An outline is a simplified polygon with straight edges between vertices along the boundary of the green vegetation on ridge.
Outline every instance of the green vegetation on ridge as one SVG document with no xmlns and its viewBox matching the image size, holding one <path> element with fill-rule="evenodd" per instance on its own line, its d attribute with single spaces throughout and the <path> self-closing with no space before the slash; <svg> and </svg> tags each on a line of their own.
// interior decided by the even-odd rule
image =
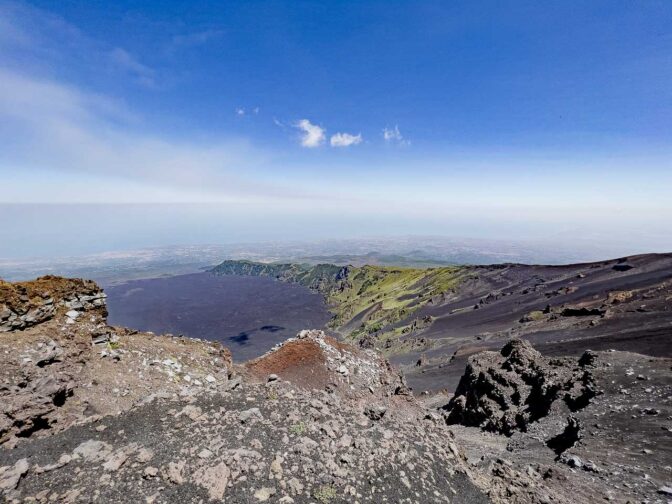
<svg viewBox="0 0 672 504">
<path fill-rule="evenodd" d="M 458 266 L 425 269 L 376 266 L 338 266 L 329 264 L 309 265 L 282 263 L 263 263 L 229 260 L 222 263 L 211 270 L 214 274 L 225 275 L 267 276 L 283 281 L 294 282 L 320 292 L 325 298 L 334 316 L 329 326 L 352 339 L 373 338 L 374 342 L 399 337 L 418 325 L 411 318 L 414 312 L 442 295 L 455 289 L 466 274 L 466 269 Z"/>
</svg>

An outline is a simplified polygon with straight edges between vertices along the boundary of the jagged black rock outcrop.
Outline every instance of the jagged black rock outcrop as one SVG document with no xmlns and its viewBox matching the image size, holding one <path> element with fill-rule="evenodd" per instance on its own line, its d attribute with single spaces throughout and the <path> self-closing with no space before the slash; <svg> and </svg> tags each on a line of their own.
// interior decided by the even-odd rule
<svg viewBox="0 0 672 504">
<path fill-rule="evenodd" d="M 528 424 L 548 415 L 553 408 L 575 411 L 584 407 L 597 392 L 590 369 L 594 362 L 593 358 L 583 357 L 577 362 L 569 358 L 557 359 L 545 358 L 527 341 L 516 339 L 507 343 L 500 352 L 482 352 L 471 357 L 457 388 L 454 396 L 445 408 L 448 423 L 480 427 L 484 429 L 510 435 L 515 431 L 527 429 Z"/>
</svg>

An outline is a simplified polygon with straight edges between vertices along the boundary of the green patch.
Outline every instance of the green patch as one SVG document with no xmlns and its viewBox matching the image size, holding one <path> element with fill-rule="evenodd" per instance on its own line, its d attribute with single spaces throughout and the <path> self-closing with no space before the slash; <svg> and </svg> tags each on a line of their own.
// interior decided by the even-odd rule
<svg viewBox="0 0 672 504">
<path fill-rule="evenodd" d="M 314 491 L 313 495 L 316 500 L 321 503 L 325 504 L 330 502 L 337 497 L 337 493 L 335 488 L 331 485 L 322 485 Z"/>
<path fill-rule="evenodd" d="M 299 422 L 299 423 L 292 425 L 289 430 L 290 432 L 291 433 L 298 436 L 303 435 L 306 429 L 304 422 Z"/>
<path fill-rule="evenodd" d="M 537 310 L 531 312 L 527 314 L 524 318 L 526 321 L 539 321 L 544 319 L 545 317 L 544 313 L 541 311 Z"/>
</svg>

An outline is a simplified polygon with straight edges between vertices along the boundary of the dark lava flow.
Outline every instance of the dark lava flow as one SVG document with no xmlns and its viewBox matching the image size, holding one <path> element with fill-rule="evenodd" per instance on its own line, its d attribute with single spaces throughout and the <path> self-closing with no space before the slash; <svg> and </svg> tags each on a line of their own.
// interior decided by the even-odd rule
<svg viewBox="0 0 672 504">
<path fill-rule="evenodd" d="M 234 360 L 243 361 L 262 355 L 276 344 L 296 335 L 298 331 L 308 328 L 322 329 L 331 317 L 322 296 L 302 286 L 280 282 L 270 278 L 231 276 L 214 276 L 208 273 L 198 273 L 164 278 L 130 281 L 124 284 L 106 288 L 110 324 L 158 333 L 169 333 L 220 341 L 231 350 Z"/>
</svg>

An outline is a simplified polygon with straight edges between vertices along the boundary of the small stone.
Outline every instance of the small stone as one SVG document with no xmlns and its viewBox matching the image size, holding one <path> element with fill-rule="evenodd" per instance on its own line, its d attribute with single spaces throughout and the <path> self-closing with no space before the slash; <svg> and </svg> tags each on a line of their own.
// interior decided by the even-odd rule
<svg viewBox="0 0 672 504">
<path fill-rule="evenodd" d="M 364 414 L 372 420 L 376 421 L 382 419 L 388 409 L 384 406 L 380 405 L 372 405 L 374 406 L 369 406 L 365 409 Z"/>
<path fill-rule="evenodd" d="M 251 408 L 251 409 L 243 411 L 239 413 L 239 421 L 242 423 L 246 423 L 254 419 L 260 420 L 264 418 L 263 417 L 259 409 L 260 408 Z"/>
<path fill-rule="evenodd" d="M 103 468 L 107 471 L 114 472 L 118 470 L 126 462 L 129 457 L 128 453 L 124 451 L 113 454 L 103 465 Z"/>
<path fill-rule="evenodd" d="M 270 470 L 272 474 L 277 478 L 275 479 L 282 479 L 283 474 L 283 470 L 282 465 L 283 460 L 280 456 L 276 456 L 275 458 L 270 465 Z"/>
<path fill-rule="evenodd" d="M 26 458 L 18 460 L 13 466 L 0 467 L 0 490 L 14 490 L 18 485 L 20 480 L 28 471 L 30 466 Z"/>
<path fill-rule="evenodd" d="M 204 488 L 208 491 L 211 500 L 221 501 L 225 493 L 231 473 L 227 465 L 223 461 L 214 467 L 199 469 L 193 476 L 193 483 Z"/>
<path fill-rule="evenodd" d="M 136 456 L 136 460 L 140 463 L 146 463 L 153 458 L 153 453 L 152 451 L 145 448 L 141 448 Z"/>
<path fill-rule="evenodd" d="M 580 468 L 583 466 L 583 462 L 580 457 L 579 457 L 575 455 L 564 455 L 564 453 L 562 459 L 560 460 L 569 466 L 575 468 Z"/>
<path fill-rule="evenodd" d="M 89 462 L 94 462 L 101 461 L 107 458 L 111 451 L 111 446 L 104 442 L 96 440 L 89 440 L 80 444 L 73 452 L 74 454 L 79 456 Z"/>
<path fill-rule="evenodd" d="M 198 453 L 198 457 L 202 459 L 208 459 L 212 457 L 214 455 L 213 454 L 209 449 L 205 448 Z"/>
<path fill-rule="evenodd" d="M 171 482 L 175 484 L 181 484 L 185 481 L 182 473 L 186 464 L 187 463 L 183 460 L 176 462 L 170 462 L 163 470 L 163 474 L 164 478 Z"/>
<path fill-rule="evenodd" d="M 52 363 L 60 361 L 63 351 L 57 343 L 52 340 L 46 346 L 41 352 L 39 357 L 36 362 L 37 367 L 43 367 Z"/>
<path fill-rule="evenodd" d="M 276 491 L 275 488 L 269 487 L 264 487 L 254 492 L 254 496 L 259 502 L 263 502 L 268 501 L 271 497 L 275 495 Z"/>
<path fill-rule="evenodd" d="M 585 470 L 590 472 L 599 473 L 600 471 L 598 467 L 594 463 L 589 461 L 589 462 L 584 463 L 583 468 Z"/>
<path fill-rule="evenodd" d="M 304 489 L 304 485 L 296 478 L 291 478 L 287 483 L 288 486 L 290 490 L 294 495 L 298 495 L 302 493 Z"/>
<path fill-rule="evenodd" d="M 157 476 L 159 471 L 156 467 L 149 466 L 144 469 L 143 473 L 143 477 L 146 478 L 153 478 Z"/>
</svg>

